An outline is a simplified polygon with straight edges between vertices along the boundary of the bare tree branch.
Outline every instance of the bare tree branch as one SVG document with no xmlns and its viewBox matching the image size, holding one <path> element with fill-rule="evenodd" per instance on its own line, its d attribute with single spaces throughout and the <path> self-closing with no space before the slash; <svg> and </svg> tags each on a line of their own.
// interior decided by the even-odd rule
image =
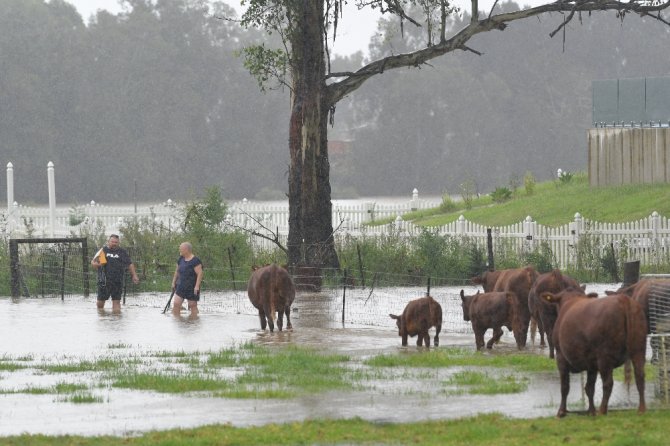
<svg viewBox="0 0 670 446">
<path fill-rule="evenodd" d="M 278 227 L 275 233 L 270 229 L 265 226 L 262 222 L 253 216 L 246 212 L 242 211 L 242 215 L 246 216 L 252 220 L 262 229 L 268 232 L 266 233 L 259 232 L 255 229 L 252 229 L 232 223 L 226 222 L 225 224 L 231 228 L 240 230 L 248 234 L 262 238 L 269 241 L 273 243 L 281 250 L 288 255 L 288 249 L 284 246 L 282 244 L 279 239 L 279 234 Z M 269 233 L 270 235 L 266 235 Z"/>
<path fill-rule="evenodd" d="M 428 47 L 410 53 L 393 55 L 371 62 L 350 75 L 339 81 L 328 85 L 328 105 L 333 105 L 350 93 L 357 89 L 370 78 L 389 69 L 405 67 L 418 67 L 430 60 L 456 50 L 463 50 L 472 51 L 465 45 L 474 35 L 493 30 L 504 30 L 508 23 L 549 12 L 562 12 L 571 13 L 563 21 L 559 28 L 563 28 L 572 18 L 575 12 L 603 11 L 610 10 L 635 13 L 641 16 L 649 16 L 667 25 L 667 21 L 661 16 L 660 11 L 664 10 L 670 6 L 670 0 L 660 3 L 637 0 L 626 2 L 614 0 L 559 0 L 555 2 L 512 12 L 497 14 L 482 20 L 472 21 L 466 26 L 450 38 Z M 650 13 L 659 12 L 657 17 Z"/>
</svg>

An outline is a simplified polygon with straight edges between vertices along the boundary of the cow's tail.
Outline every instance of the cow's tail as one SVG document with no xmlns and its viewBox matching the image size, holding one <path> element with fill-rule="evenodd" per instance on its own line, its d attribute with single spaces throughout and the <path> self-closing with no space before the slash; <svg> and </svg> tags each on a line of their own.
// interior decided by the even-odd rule
<svg viewBox="0 0 670 446">
<path fill-rule="evenodd" d="M 270 305 L 270 311 L 271 317 L 273 324 L 275 323 L 277 318 L 276 311 L 276 301 L 278 294 L 279 296 L 279 291 L 280 287 L 278 282 L 279 280 L 277 272 L 277 266 L 273 264 L 273 268 L 271 268 L 271 282 Z"/>
</svg>

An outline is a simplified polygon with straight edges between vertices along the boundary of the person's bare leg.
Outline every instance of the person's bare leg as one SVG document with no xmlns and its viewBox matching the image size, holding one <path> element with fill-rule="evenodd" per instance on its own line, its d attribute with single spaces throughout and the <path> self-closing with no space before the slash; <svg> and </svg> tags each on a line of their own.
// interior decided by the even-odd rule
<svg viewBox="0 0 670 446">
<path fill-rule="evenodd" d="M 121 301 L 119 300 L 113 300 L 112 303 L 112 312 L 115 313 L 120 313 L 121 311 Z"/>
<path fill-rule="evenodd" d="M 181 297 L 175 294 L 173 304 L 172 311 L 173 315 L 179 315 L 181 311 L 183 300 Z"/>
<path fill-rule="evenodd" d="M 96 305 L 99 310 L 104 309 L 105 301 L 103 300 L 97 300 L 96 303 Z"/>
<path fill-rule="evenodd" d="M 190 315 L 193 316 L 194 316 L 198 315 L 199 311 L 197 305 L 197 301 L 188 301 L 188 307 L 190 311 Z"/>
</svg>

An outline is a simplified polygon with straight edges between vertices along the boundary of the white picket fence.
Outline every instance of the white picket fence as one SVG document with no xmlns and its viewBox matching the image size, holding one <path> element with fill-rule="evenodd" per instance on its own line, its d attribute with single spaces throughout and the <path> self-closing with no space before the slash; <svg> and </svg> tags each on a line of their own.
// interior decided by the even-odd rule
<svg viewBox="0 0 670 446">
<path fill-rule="evenodd" d="M 576 264 L 576 245 L 582 237 L 590 236 L 597 249 L 605 250 L 613 246 L 619 254 L 624 250 L 628 259 L 639 259 L 643 265 L 670 261 L 670 224 L 669 219 L 654 212 L 648 217 L 625 223 L 605 223 L 588 220 L 577 213 L 571 222 L 553 228 L 538 223 L 529 216 L 523 221 L 512 225 L 488 227 L 467 220 L 462 216 L 452 223 L 428 229 L 442 235 L 469 237 L 480 246 L 486 246 L 487 229 L 491 229 L 494 247 L 505 239 L 518 250 L 533 250 L 541 243 L 547 243 L 554 254 L 558 266 L 562 268 Z M 27 207 L 14 204 L 9 210 L 0 214 L 0 235 L 4 238 L 67 236 L 94 233 L 96 228 L 106 234 L 117 233 L 120 226 L 132 218 L 145 219 L 159 230 L 178 231 L 183 214 L 182 205 L 168 201 L 153 205 L 127 206 L 106 206 L 94 203 L 76 207 L 56 209 L 52 233 L 48 208 Z M 400 237 L 415 237 L 428 228 L 402 221 L 402 215 L 413 210 L 430 208 L 440 205 L 437 200 L 420 200 L 416 196 L 405 202 L 373 202 L 352 203 L 333 201 L 333 223 L 336 237 L 376 237 L 384 235 L 394 235 Z M 259 232 L 279 231 L 281 241 L 285 242 L 288 234 L 288 202 L 255 202 L 244 200 L 230 204 L 224 227 L 251 230 Z M 258 247 L 270 247 L 272 242 L 259 237 L 253 237 L 252 242 Z M 383 225 L 369 225 L 373 220 L 392 218 L 393 222 Z M 72 226 L 81 217 L 81 222 Z"/>
</svg>

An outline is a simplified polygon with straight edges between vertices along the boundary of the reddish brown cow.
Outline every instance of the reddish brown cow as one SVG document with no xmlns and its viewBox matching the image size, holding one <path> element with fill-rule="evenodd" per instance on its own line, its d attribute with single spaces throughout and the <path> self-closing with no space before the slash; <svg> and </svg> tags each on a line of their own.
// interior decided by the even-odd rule
<svg viewBox="0 0 670 446">
<path fill-rule="evenodd" d="M 505 326 L 508 330 L 512 331 L 514 320 L 515 297 L 513 293 L 501 292 L 478 293 L 467 297 L 461 289 L 460 294 L 462 300 L 463 318 L 466 321 L 470 321 L 475 335 L 476 347 L 478 351 L 484 347 L 484 334 L 490 327 L 493 331 L 493 335 L 486 345 L 486 349 L 491 349 L 494 343 L 498 342 L 503 333 L 502 327 Z"/>
<path fill-rule="evenodd" d="M 532 286 L 539 274 L 531 265 L 523 268 L 501 270 L 493 290 L 494 291 L 510 292 L 515 294 L 516 299 L 514 312 L 517 322 L 513 327 L 514 335 L 517 345 L 519 349 L 524 348 L 526 344 L 529 325 L 531 320 L 531 316 L 528 304 L 528 295 Z"/>
<path fill-rule="evenodd" d="M 531 288 L 528 297 L 528 303 L 531 316 L 537 321 L 540 334 L 540 345 L 545 346 L 544 334 L 546 333 L 549 346 L 549 354 L 550 358 L 554 358 L 554 347 L 552 337 L 552 331 L 558 314 L 556 305 L 550 303 L 545 300 L 539 299 L 543 292 L 550 292 L 556 294 L 563 290 L 568 288 L 581 289 L 579 283 L 572 278 L 561 273 L 558 268 L 546 273 L 540 274 Z"/>
<path fill-rule="evenodd" d="M 442 310 L 440 304 L 430 296 L 409 301 L 401 315 L 390 314 L 389 316 L 396 321 L 400 336 L 402 337 L 402 345 L 407 347 L 408 337 L 418 336 L 417 345 L 421 347 L 424 342 L 426 347 L 430 347 L 430 337 L 428 332 L 431 327 L 435 327 L 434 345 L 439 346 L 439 334 L 441 330 L 442 320 Z"/>
<path fill-rule="evenodd" d="M 286 314 L 287 322 L 287 329 L 292 329 L 292 325 L 290 319 L 290 307 L 295 297 L 295 286 L 287 270 L 284 268 L 275 264 L 259 267 L 254 267 L 253 271 L 248 283 L 248 295 L 250 300 L 254 307 L 258 309 L 261 327 L 264 330 L 268 324 L 271 332 L 274 330 L 274 322 L 277 318 L 277 326 L 280 332 L 283 327 L 283 315 Z"/>
<path fill-rule="evenodd" d="M 590 299 L 580 290 L 569 289 L 556 294 L 546 292 L 542 294 L 541 298 L 558 305 L 558 316 L 552 334 L 554 344 L 556 348 L 556 360 L 561 382 L 561 401 L 557 416 L 562 418 L 567 412 L 566 402 L 569 391 L 569 374 L 584 371 L 588 372 L 585 389 L 589 402 L 588 414 L 595 415 L 594 396 L 596 378 L 599 371 L 602 382 L 603 393 L 600 409 L 600 414 L 606 414 L 613 385 L 612 371 L 623 364 L 628 359 L 632 360 L 639 397 L 638 413 L 643 413 L 646 409 L 644 393 L 644 370 L 646 339 L 646 320 L 641 307 L 637 302 L 622 294 L 614 295 L 597 299 Z"/>
</svg>

